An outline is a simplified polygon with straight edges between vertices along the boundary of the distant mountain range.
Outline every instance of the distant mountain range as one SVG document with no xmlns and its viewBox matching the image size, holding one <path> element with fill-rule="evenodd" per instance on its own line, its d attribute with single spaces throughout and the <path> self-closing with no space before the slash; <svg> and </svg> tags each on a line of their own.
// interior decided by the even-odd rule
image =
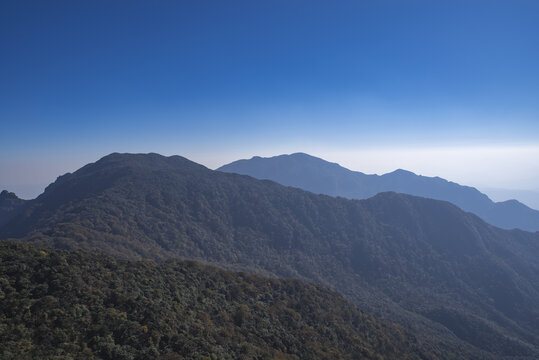
<svg viewBox="0 0 539 360">
<path fill-rule="evenodd" d="M 533 209 L 539 209 L 539 190 L 520 190 L 497 188 L 481 188 L 494 201 L 504 201 L 510 199 L 517 199 L 521 202 Z"/>
<path fill-rule="evenodd" d="M 223 267 L 279 277 L 292 277 L 326 285 L 344 294 L 364 311 L 400 324 L 417 336 L 429 359 L 538 359 L 539 353 L 539 234 L 516 230 L 508 231 L 497 228 L 447 202 L 389 192 L 379 194 L 366 200 L 351 200 L 321 195 L 246 176 L 210 170 L 179 156 L 165 157 L 155 154 L 111 154 L 70 174 L 62 175 L 36 199 L 14 208 L 15 214 L 0 229 L 0 238 L 32 243 L 36 245 L 69 250 L 81 249 L 135 259 L 148 258 L 160 261 L 176 257 L 213 263 Z"/>
<path fill-rule="evenodd" d="M 510 200 L 496 203 L 473 187 L 465 186 L 437 177 L 425 177 L 400 169 L 384 175 L 369 175 L 347 169 L 335 163 L 328 162 L 322 159 L 302 153 L 297 153 L 289 155 L 282 155 L 268 158 L 254 157 L 248 160 L 239 160 L 216 169 L 220 171 L 247 175 L 260 179 L 272 180 L 284 185 L 300 188 L 314 193 L 345 197 L 352 199 L 365 199 L 382 192 L 391 191 L 451 202 L 466 211 L 472 212 L 491 224 L 506 229 L 518 228 L 529 231 L 539 231 L 539 212 L 515 200 Z"/>
</svg>

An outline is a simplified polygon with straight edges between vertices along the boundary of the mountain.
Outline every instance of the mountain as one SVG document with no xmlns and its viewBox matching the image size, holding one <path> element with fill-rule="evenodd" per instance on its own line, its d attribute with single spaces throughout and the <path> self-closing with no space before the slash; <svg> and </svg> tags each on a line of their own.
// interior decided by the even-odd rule
<svg viewBox="0 0 539 360">
<path fill-rule="evenodd" d="M 487 222 L 500 228 L 509 229 L 517 228 L 528 231 L 539 231 L 539 212 L 515 200 L 500 202 L 494 202 L 485 195 L 473 187 L 463 186 L 438 177 L 425 177 L 400 169 L 384 175 L 368 175 L 360 172 L 352 171 L 333 163 L 302 153 L 296 153 L 289 155 L 282 155 L 268 158 L 254 157 L 248 160 L 239 160 L 220 167 L 219 171 L 248 175 L 260 179 L 272 180 L 284 185 L 296 187 L 319 194 L 344 197 L 352 199 L 365 199 L 382 192 L 390 191 L 448 201 L 458 206 L 465 211 L 473 212 Z"/>
<path fill-rule="evenodd" d="M 447 202 L 395 193 L 382 193 L 366 200 L 351 200 L 316 194 L 247 176 L 210 170 L 179 156 L 165 157 L 155 154 L 111 154 L 72 173 L 60 177 L 20 213 L 0 228 L 0 238 L 29 242 L 42 246 L 73 250 L 82 249 L 135 259 L 150 258 L 159 261 L 175 257 L 205 261 L 230 269 L 237 269 L 271 276 L 292 277 L 324 284 L 342 293 L 365 311 L 400 324 L 414 333 L 432 355 L 427 358 L 450 359 L 537 359 L 539 355 L 539 234 L 516 230 L 508 231 L 497 228 Z"/>
<path fill-rule="evenodd" d="M 101 255 L 79 252 L 63 252 L 2 241 L 0 245 L 0 299 L 0 358 L 5 359 L 156 359 L 381 359 L 423 359 L 430 355 L 421 350 L 415 338 L 402 328 L 363 313 L 340 295 L 321 286 L 294 280 L 269 279 L 242 273 L 234 273 L 191 262 L 173 261 L 161 264 L 146 261 L 128 262 Z"/>
<path fill-rule="evenodd" d="M 28 201 L 19 198 L 13 193 L 6 191 L 8 190 L 3 190 L 0 194 L 0 227 L 6 223 L 12 218 L 20 212 Z"/>
<path fill-rule="evenodd" d="M 486 188 L 482 190 L 484 190 L 489 196 L 493 201 L 504 201 L 508 199 L 519 199 L 525 203 L 528 206 L 534 209 L 539 209 L 539 190 L 518 190 L 510 189 L 490 188 Z"/>
</svg>

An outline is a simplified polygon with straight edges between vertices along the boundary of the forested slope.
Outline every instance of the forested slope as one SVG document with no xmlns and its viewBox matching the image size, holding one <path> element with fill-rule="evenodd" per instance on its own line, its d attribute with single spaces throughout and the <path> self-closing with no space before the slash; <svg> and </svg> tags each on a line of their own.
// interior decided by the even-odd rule
<svg viewBox="0 0 539 360">
<path fill-rule="evenodd" d="M 271 279 L 242 273 L 230 272 L 192 262 L 172 261 L 162 264 L 146 261 L 131 262 L 83 252 L 65 252 L 0 241 L 0 358 L 5 359 L 146 359 L 153 358 L 178 359 L 420 359 L 428 357 L 413 336 L 401 328 L 363 313 L 340 295 L 321 286 L 294 280 Z"/>
<path fill-rule="evenodd" d="M 81 249 L 133 258 L 151 258 L 157 260 L 178 257 L 208 261 L 225 267 L 285 277 L 295 277 L 325 284 L 344 294 L 366 311 L 399 323 L 410 329 L 440 358 L 537 358 L 539 354 L 539 235 L 521 231 L 507 231 L 496 228 L 446 202 L 392 193 L 384 193 L 367 200 L 358 201 L 319 195 L 244 176 L 213 171 L 180 157 L 166 158 L 156 154 L 141 155 L 112 154 L 73 173 L 61 177 L 21 213 L 0 229 L 0 236 L 62 249 Z"/>
</svg>

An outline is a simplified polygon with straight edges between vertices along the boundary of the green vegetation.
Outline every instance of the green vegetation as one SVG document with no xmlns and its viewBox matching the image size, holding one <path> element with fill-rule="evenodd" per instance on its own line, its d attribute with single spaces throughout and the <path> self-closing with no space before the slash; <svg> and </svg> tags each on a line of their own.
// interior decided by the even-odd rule
<svg viewBox="0 0 539 360">
<path fill-rule="evenodd" d="M 160 265 L 150 261 L 124 261 L 101 255 L 79 252 L 65 252 L 0 241 L 0 359 L 147 359 L 151 358 L 176 359 L 419 359 L 428 357 L 409 333 L 390 323 L 378 320 L 361 312 L 341 296 L 320 286 L 295 280 L 282 280 L 226 271 L 188 261 L 170 261 Z"/>
<path fill-rule="evenodd" d="M 156 154 L 142 155 L 112 154 L 73 173 L 61 177 L 21 213 L 0 229 L 0 238 L 14 238 L 43 246 L 72 250 L 79 249 L 135 259 L 150 258 L 157 261 L 178 257 L 205 261 L 229 268 L 282 277 L 292 277 L 322 283 L 344 294 L 362 310 L 398 323 L 411 330 L 437 357 L 444 358 L 489 359 L 507 357 L 539 359 L 539 234 L 497 229 L 445 202 L 385 192 L 368 200 L 357 201 L 314 194 L 243 176 L 212 171 L 181 157 L 166 158 Z"/>
</svg>

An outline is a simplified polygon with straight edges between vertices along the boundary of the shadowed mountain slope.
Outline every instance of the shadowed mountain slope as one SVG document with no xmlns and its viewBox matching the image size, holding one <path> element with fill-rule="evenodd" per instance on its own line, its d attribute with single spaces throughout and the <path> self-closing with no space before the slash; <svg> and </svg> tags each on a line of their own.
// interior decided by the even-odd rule
<svg viewBox="0 0 539 360">
<path fill-rule="evenodd" d="M 241 175 L 212 171 L 178 156 L 168 158 L 155 154 L 112 154 L 71 174 L 62 176 L 20 214 L 0 229 L 0 238 L 12 238 L 61 249 L 82 249 L 133 258 L 151 258 L 159 260 L 177 256 L 211 262 L 227 267 L 280 276 L 311 280 L 330 286 L 344 294 L 362 309 L 400 324 L 412 330 L 437 358 L 495 359 L 499 358 L 532 359 L 539 357 L 539 235 L 517 230 L 509 231 L 498 229 L 446 202 L 394 193 L 383 193 L 363 201 L 318 195 Z"/>
<path fill-rule="evenodd" d="M 234 273 L 190 262 L 171 261 L 157 266 L 154 262 L 128 262 L 101 255 L 78 252 L 63 252 L 8 242 L 0 242 L 0 330 L 0 358 L 5 359 L 42 359 L 46 358 L 111 359 L 205 359 L 424 359 L 430 355 L 423 352 L 414 337 L 398 326 L 362 313 L 340 295 L 321 286 L 294 280 L 269 279 L 243 273 Z"/>
<path fill-rule="evenodd" d="M 21 212 L 24 206 L 28 201 L 19 198 L 13 193 L 3 190 L 0 194 L 0 226 L 4 225 L 16 215 Z"/>
<path fill-rule="evenodd" d="M 272 180 L 284 185 L 296 187 L 316 193 L 334 196 L 340 196 L 352 199 L 365 199 L 373 196 L 381 192 L 391 191 L 442 200 L 451 202 L 466 211 L 472 212 L 491 224 L 502 228 L 509 229 L 517 228 L 529 231 L 539 231 L 539 211 L 530 208 L 516 200 L 512 200 L 496 203 L 473 187 L 463 186 L 438 177 L 430 177 L 420 176 L 408 171 L 400 169 L 384 175 L 369 175 L 359 172 L 349 170 L 338 165 L 303 153 L 290 154 L 268 158 L 254 157 L 248 160 L 239 160 L 221 167 L 219 171 L 229 172 L 247 175 L 260 179 Z"/>
</svg>

